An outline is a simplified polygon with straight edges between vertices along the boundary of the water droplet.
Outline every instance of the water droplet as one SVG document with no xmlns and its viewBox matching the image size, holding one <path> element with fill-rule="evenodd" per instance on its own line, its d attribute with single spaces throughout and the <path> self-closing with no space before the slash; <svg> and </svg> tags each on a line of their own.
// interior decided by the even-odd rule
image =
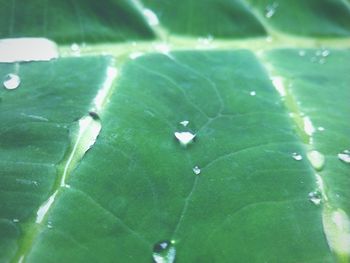
<svg viewBox="0 0 350 263">
<path fill-rule="evenodd" d="M 321 58 L 321 60 L 320 58 L 318 63 L 320 64 L 324 64 L 326 62 L 325 58 Z"/>
<path fill-rule="evenodd" d="M 321 55 L 324 57 L 326 57 L 330 55 L 330 51 L 325 49 L 325 50 L 322 51 Z"/>
<path fill-rule="evenodd" d="M 70 49 L 74 52 L 80 52 L 80 48 L 78 44 L 77 43 L 73 43 L 70 48 L 72 48 Z"/>
<path fill-rule="evenodd" d="M 271 18 L 276 12 L 277 6 L 278 8 L 278 4 L 279 3 L 275 2 L 271 4 L 266 6 L 265 11 L 265 17 L 267 18 Z"/>
<path fill-rule="evenodd" d="M 194 173 L 194 174 L 199 175 L 201 173 L 201 169 L 197 166 L 196 166 L 192 169 Z"/>
<path fill-rule="evenodd" d="M 175 261 L 176 251 L 176 250 L 173 244 L 175 243 L 173 242 L 165 241 L 161 241 L 154 245 L 153 250 L 153 258 L 156 263 L 172 263 Z"/>
<path fill-rule="evenodd" d="M 306 55 L 306 51 L 305 50 L 301 50 L 297 53 L 300 54 L 298 55 L 302 57 Z"/>
<path fill-rule="evenodd" d="M 214 39 L 215 38 L 211 35 L 209 35 L 205 37 L 201 37 L 197 39 L 199 40 L 196 40 L 200 43 L 198 44 L 205 45 L 210 45 Z"/>
<path fill-rule="evenodd" d="M 14 218 L 12 221 L 15 223 L 18 223 L 19 221 L 19 219 L 18 218 Z"/>
<path fill-rule="evenodd" d="M 346 163 L 350 163 L 350 151 L 348 150 L 344 150 L 343 152 L 338 154 L 338 158 L 342 161 Z"/>
<path fill-rule="evenodd" d="M 188 120 L 183 120 L 185 121 L 181 121 L 180 124 L 185 127 L 188 126 L 189 122 Z"/>
<path fill-rule="evenodd" d="M 320 127 L 317 128 L 318 131 L 324 131 L 325 129 L 325 128 L 320 126 Z"/>
<path fill-rule="evenodd" d="M 309 199 L 312 203 L 316 205 L 320 205 L 322 200 L 322 194 L 318 191 L 312 191 L 314 192 L 310 192 L 309 195 L 308 193 Z"/>
<path fill-rule="evenodd" d="M 313 167 L 317 170 L 322 170 L 325 164 L 325 156 L 319 152 L 315 150 L 313 150 L 309 152 L 308 151 L 307 156 L 308 158 Z"/>
<path fill-rule="evenodd" d="M 5 78 L 3 82 L 3 84 L 6 89 L 11 90 L 18 88 L 21 82 L 20 77 L 18 75 L 14 74 L 8 74 Z"/>
<path fill-rule="evenodd" d="M 295 160 L 299 161 L 303 159 L 303 157 L 299 154 L 295 152 L 292 154 L 292 158 Z"/>
<path fill-rule="evenodd" d="M 252 96 L 256 96 L 256 92 L 255 91 L 251 91 L 250 94 Z"/>
<path fill-rule="evenodd" d="M 46 61 L 54 59 L 59 57 L 57 44 L 52 41 L 44 38 L 11 38 L 7 39 L 0 39 L 0 62 L 10 63 L 23 61 L 27 62 L 32 61 Z"/>
<path fill-rule="evenodd" d="M 179 141 L 181 145 L 186 146 L 192 142 L 196 136 L 196 135 L 190 132 L 175 132 L 174 134 L 175 138 Z"/>
<path fill-rule="evenodd" d="M 47 226 L 48 228 L 52 229 L 53 228 L 52 223 L 51 221 L 48 221 Z"/>
</svg>

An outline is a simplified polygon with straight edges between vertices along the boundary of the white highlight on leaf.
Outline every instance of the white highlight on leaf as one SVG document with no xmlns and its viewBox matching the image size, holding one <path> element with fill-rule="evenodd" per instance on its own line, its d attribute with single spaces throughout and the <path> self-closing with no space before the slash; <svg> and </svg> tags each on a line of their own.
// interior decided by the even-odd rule
<svg viewBox="0 0 350 263">
<path fill-rule="evenodd" d="M 315 131 L 315 129 L 310 118 L 308 116 L 304 116 L 306 117 L 303 117 L 304 126 L 304 130 L 307 135 L 312 136 L 312 135 Z"/>
<path fill-rule="evenodd" d="M 159 24 L 159 20 L 157 16 L 152 10 L 145 8 L 143 9 L 143 13 L 147 20 L 149 24 L 149 25 L 154 26 L 160 25 Z"/>
<path fill-rule="evenodd" d="M 57 45 L 53 41 L 43 38 L 10 38 L 0 40 L 0 62 L 7 63 L 19 62 L 38 61 L 46 61 L 57 58 L 59 57 Z"/>
<path fill-rule="evenodd" d="M 144 53 L 143 52 L 135 51 L 137 52 L 132 52 L 129 56 L 129 58 L 133 60 L 139 57 L 144 55 Z"/>
<path fill-rule="evenodd" d="M 286 93 L 286 89 L 284 85 L 284 81 L 282 77 L 278 76 L 272 76 L 271 79 L 274 86 L 279 93 L 282 97 L 286 96 L 287 92 Z"/>
<path fill-rule="evenodd" d="M 85 153 L 95 142 L 101 130 L 101 126 L 100 122 L 95 121 L 91 116 L 85 116 L 79 120 L 79 129 L 73 149 L 69 156 L 66 164 L 65 165 L 63 173 L 60 184 L 61 187 L 65 187 L 66 185 L 65 181 L 73 162 L 77 155 L 82 157 Z"/>
<path fill-rule="evenodd" d="M 55 199 L 58 192 L 57 189 L 40 207 L 37 212 L 36 223 L 41 223 L 43 220 L 48 211 L 52 205 Z"/>
<path fill-rule="evenodd" d="M 97 112 L 101 110 L 104 104 L 109 92 L 114 80 L 117 75 L 118 72 L 116 68 L 111 66 L 107 68 L 106 77 L 101 89 L 99 90 L 97 95 L 94 100 L 94 103 L 95 111 L 98 111 Z"/>
</svg>

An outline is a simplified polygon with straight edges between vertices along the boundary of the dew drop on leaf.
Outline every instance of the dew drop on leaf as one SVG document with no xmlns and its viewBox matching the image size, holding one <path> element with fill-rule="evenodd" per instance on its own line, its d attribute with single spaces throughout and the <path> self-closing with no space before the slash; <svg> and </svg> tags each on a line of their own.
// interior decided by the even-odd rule
<svg viewBox="0 0 350 263">
<path fill-rule="evenodd" d="M 295 160 L 299 161 L 303 159 L 303 157 L 299 154 L 295 152 L 292 154 L 292 158 Z"/>
<path fill-rule="evenodd" d="M 185 127 L 188 126 L 189 122 L 188 120 L 183 120 L 185 121 L 181 121 L 180 124 Z"/>
<path fill-rule="evenodd" d="M 343 152 L 338 154 L 338 158 L 342 161 L 346 163 L 350 163 L 350 151 L 348 150 L 344 150 Z"/>
<path fill-rule="evenodd" d="M 153 258 L 155 263 L 172 263 L 175 261 L 176 251 L 176 250 L 173 244 L 175 242 L 167 241 L 163 241 L 156 243 L 153 248 Z"/>
<path fill-rule="evenodd" d="M 300 54 L 298 55 L 302 57 L 306 55 L 306 51 L 305 50 L 301 50 L 297 53 Z"/>
<path fill-rule="evenodd" d="M 251 91 L 250 94 L 252 96 L 256 96 L 256 92 L 255 91 Z"/>
<path fill-rule="evenodd" d="M 197 166 L 196 166 L 192 169 L 194 173 L 194 174 L 199 175 L 201 173 L 201 169 Z"/>
<path fill-rule="evenodd" d="M 322 194 L 318 191 L 315 191 L 311 192 L 308 194 L 310 202 L 311 202 L 316 205 L 320 205 L 322 200 Z"/>
<path fill-rule="evenodd" d="M 325 164 L 325 156 L 321 153 L 315 150 L 313 150 L 309 152 L 308 151 L 307 156 L 308 158 L 313 167 L 317 170 L 322 170 Z"/>
<path fill-rule="evenodd" d="M 14 74 L 8 74 L 4 79 L 3 84 L 6 89 L 11 90 L 18 88 L 21 82 L 20 77 L 18 75 Z"/>
<path fill-rule="evenodd" d="M 321 54 L 323 57 L 326 57 L 330 55 L 330 51 L 325 49 L 325 50 L 322 51 Z"/>
<path fill-rule="evenodd" d="M 12 220 L 14 223 L 18 223 L 19 221 L 19 219 L 15 218 Z"/>
<path fill-rule="evenodd" d="M 196 136 L 196 135 L 190 132 L 175 132 L 174 134 L 175 138 L 179 141 L 181 145 L 186 146 L 192 142 Z"/>
</svg>

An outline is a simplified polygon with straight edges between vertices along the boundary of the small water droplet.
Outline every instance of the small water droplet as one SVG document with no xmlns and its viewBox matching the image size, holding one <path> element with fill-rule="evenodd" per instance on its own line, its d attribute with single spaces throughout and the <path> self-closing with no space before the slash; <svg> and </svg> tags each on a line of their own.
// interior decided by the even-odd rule
<svg viewBox="0 0 350 263">
<path fill-rule="evenodd" d="M 72 48 L 70 49 L 74 52 L 80 52 L 80 48 L 78 44 L 77 43 L 73 43 L 70 48 Z"/>
<path fill-rule="evenodd" d="M 21 82 L 20 77 L 18 75 L 14 74 L 8 74 L 4 79 L 3 84 L 6 89 L 11 90 L 18 88 Z"/>
<path fill-rule="evenodd" d="M 306 55 L 306 51 L 305 50 L 301 50 L 297 53 L 300 54 L 298 55 L 302 57 Z"/>
<path fill-rule="evenodd" d="M 324 58 L 319 59 L 319 62 L 317 63 L 321 64 L 325 64 L 326 63 L 326 59 Z"/>
<path fill-rule="evenodd" d="M 292 154 L 292 158 L 295 160 L 299 161 L 303 159 L 303 157 L 299 154 L 295 152 L 293 153 Z"/>
<path fill-rule="evenodd" d="M 186 146 L 191 143 L 195 139 L 196 135 L 190 132 L 175 132 L 174 134 L 175 138 L 179 141 L 181 145 Z"/>
<path fill-rule="evenodd" d="M 18 218 L 14 218 L 12 221 L 15 223 L 18 223 L 19 221 L 19 219 Z"/>
<path fill-rule="evenodd" d="M 325 156 L 319 152 L 315 150 L 313 150 L 309 152 L 308 151 L 307 156 L 308 158 L 313 167 L 317 170 L 322 170 L 325 164 Z"/>
<path fill-rule="evenodd" d="M 321 54 L 323 57 L 326 57 L 330 55 L 330 51 L 325 49 L 325 50 L 322 51 Z"/>
<path fill-rule="evenodd" d="M 174 242 L 166 241 L 162 241 L 157 243 L 156 243 L 153 248 L 153 258 L 155 263 L 172 263 L 175 261 L 176 251 L 176 250 L 173 244 L 174 244 Z"/>
<path fill-rule="evenodd" d="M 194 174 L 199 175 L 201 172 L 201 168 L 200 170 L 199 166 L 195 166 L 192 170 L 193 170 Z"/>
<path fill-rule="evenodd" d="M 185 121 L 181 121 L 180 124 L 185 127 L 187 127 L 189 123 L 189 121 L 187 120 L 183 120 Z"/>
<path fill-rule="evenodd" d="M 265 17 L 267 18 L 271 18 L 276 12 L 277 6 L 278 8 L 278 4 L 279 3 L 275 2 L 274 3 L 267 5 L 265 9 Z"/>
<path fill-rule="evenodd" d="M 324 131 L 325 129 L 325 128 L 320 126 L 320 127 L 317 128 L 318 131 Z"/>
<path fill-rule="evenodd" d="M 52 223 L 51 221 L 48 221 L 47 226 L 48 228 L 52 229 L 53 228 Z"/>
<path fill-rule="evenodd" d="M 322 200 L 322 194 L 318 191 L 312 191 L 314 192 L 310 192 L 308 195 L 309 199 L 312 203 L 316 205 L 320 205 Z"/>
<path fill-rule="evenodd" d="M 256 92 L 255 91 L 251 91 L 250 94 L 252 96 L 256 96 Z"/>
<path fill-rule="evenodd" d="M 350 163 L 350 151 L 348 150 L 344 150 L 343 152 L 338 154 L 338 158 L 342 161 L 346 163 Z"/>
<path fill-rule="evenodd" d="M 199 40 L 196 40 L 200 43 L 199 44 L 205 45 L 209 45 L 213 42 L 214 38 L 212 35 L 209 35 L 205 37 L 201 37 L 197 39 Z"/>
</svg>

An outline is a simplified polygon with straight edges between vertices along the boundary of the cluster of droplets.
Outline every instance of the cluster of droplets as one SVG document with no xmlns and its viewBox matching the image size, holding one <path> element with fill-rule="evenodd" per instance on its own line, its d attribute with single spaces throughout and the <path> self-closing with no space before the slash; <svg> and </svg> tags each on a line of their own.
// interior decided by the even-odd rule
<svg viewBox="0 0 350 263">
<path fill-rule="evenodd" d="M 265 11 L 265 16 L 266 18 L 270 18 L 275 15 L 277 9 L 279 5 L 277 2 L 273 2 L 273 3 L 266 6 Z"/>
<path fill-rule="evenodd" d="M 310 202 L 311 202 L 316 205 L 317 205 L 317 206 L 321 204 L 322 200 L 322 195 L 320 191 L 319 190 L 315 190 L 317 191 L 310 192 L 308 195 Z"/>
<path fill-rule="evenodd" d="M 324 48 L 317 50 L 311 58 L 311 62 L 321 64 L 325 64 L 326 62 L 327 57 L 330 55 L 330 51 L 326 49 L 322 49 Z"/>
<path fill-rule="evenodd" d="M 211 45 L 214 39 L 215 38 L 211 35 L 209 35 L 205 37 L 199 37 L 197 40 L 198 44 L 203 46 L 207 46 Z"/>
<path fill-rule="evenodd" d="M 10 73 L 5 76 L 3 80 L 3 84 L 4 88 L 8 90 L 12 90 L 17 89 L 20 85 L 21 81 L 20 77 L 16 74 Z"/>
</svg>

